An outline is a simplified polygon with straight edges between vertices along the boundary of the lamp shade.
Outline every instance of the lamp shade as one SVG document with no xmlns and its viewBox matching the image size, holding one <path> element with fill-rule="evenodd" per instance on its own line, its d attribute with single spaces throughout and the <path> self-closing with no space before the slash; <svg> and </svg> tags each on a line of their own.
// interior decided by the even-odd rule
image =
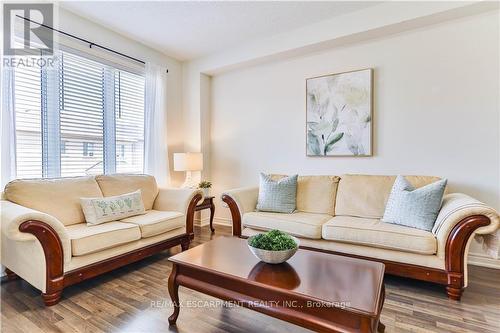
<svg viewBox="0 0 500 333">
<path fill-rule="evenodd" d="M 203 170 L 203 153 L 174 153 L 174 171 L 199 171 Z"/>
</svg>

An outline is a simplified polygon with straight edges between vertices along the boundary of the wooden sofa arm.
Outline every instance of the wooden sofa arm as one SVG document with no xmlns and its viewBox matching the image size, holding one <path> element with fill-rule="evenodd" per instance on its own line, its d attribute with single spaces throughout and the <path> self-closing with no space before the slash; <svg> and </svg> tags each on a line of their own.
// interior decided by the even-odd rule
<svg viewBox="0 0 500 333">
<path fill-rule="evenodd" d="M 447 291 L 450 298 L 459 300 L 463 290 L 467 285 L 467 265 L 468 247 L 474 234 L 489 234 L 495 232 L 499 227 L 500 220 L 497 212 L 492 208 L 483 203 L 464 194 L 459 193 L 447 194 L 443 199 L 443 204 L 432 231 L 435 235 L 438 241 L 438 256 L 445 259 L 445 267 L 448 277 Z"/>
<path fill-rule="evenodd" d="M 189 203 L 186 215 L 186 233 L 189 234 L 190 239 L 194 239 L 194 230 L 193 232 L 194 219 L 195 209 L 197 205 L 202 198 L 203 197 L 202 193 L 196 193 L 194 194 Z M 182 245 L 183 250 L 185 249 L 185 245 Z"/>
<path fill-rule="evenodd" d="M 242 229 L 242 217 L 244 213 L 255 210 L 257 204 L 258 194 L 259 187 L 248 187 L 246 188 L 240 188 L 232 190 L 227 191 L 222 194 L 221 198 L 228 206 L 230 210 L 232 218 L 233 231 L 233 235 L 240 237 Z"/>
<path fill-rule="evenodd" d="M 60 299 L 64 285 L 64 272 L 63 268 L 64 262 L 64 252 L 62 244 L 58 234 L 50 225 L 42 221 L 34 220 L 24 221 L 18 228 L 22 232 L 34 235 L 40 243 L 44 252 L 46 267 L 46 291 L 42 295 L 45 305 L 50 306 L 56 304 Z"/>
<path fill-rule="evenodd" d="M 224 193 L 221 197 L 222 201 L 226 203 L 229 207 L 232 219 L 232 230 L 233 236 L 241 237 L 241 233 L 242 229 L 241 227 L 242 219 L 242 215 L 235 200 L 230 196 L 225 194 Z"/>
<path fill-rule="evenodd" d="M 445 263 L 448 274 L 448 284 L 446 288 L 448 295 L 451 299 L 460 300 L 463 289 L 467 284 L 467 267 L 468 245 L 473 235 L 478 229 L 491 225 L 491 221 L 486 215 L 473 215 L 465 218 L 455 225 L 448 236 L 445 249 Z"/>
<path fill-rule="evenodd" d="M 2 240 L 9 244 L 8 247 L 9 251 L 16 251 L 16 244 L 24 242 L 33 242 L 38 241 L 44 253 L 36 257 L 37 263 L 29 261 L 36 258 L 25 257 L 28 255 L 23 253 L 17 254 L 17 258 L 21 257 L 24 259 L 11 261 L 6 265 L 9 271 L 11 278 L 18 270 L 24 276 L 20 276 L 29 279 L 26 275 L 33 274 L 36 272 L 35 265 L 43 265 L 45 269 L 45 276 L 37 278 L 43 279 L 43 283 L 36 284 L 42 291 L 42 296 L 46 305 L 53 305 L 57 303 L 60 298 L 64 284 L 64 263 L 71 259 L 71 247 L 69 237 L 65 227 L 59 220 L 52 216 L 5 200 L 1 200 L 1 216 Z M 45 260 L 45 263 L 38 262 L 38 260 Z M 38 279 L 31 275 L 31 279 Z M 30 267 L 25 266 L 30 263 Z"/>
</svg>

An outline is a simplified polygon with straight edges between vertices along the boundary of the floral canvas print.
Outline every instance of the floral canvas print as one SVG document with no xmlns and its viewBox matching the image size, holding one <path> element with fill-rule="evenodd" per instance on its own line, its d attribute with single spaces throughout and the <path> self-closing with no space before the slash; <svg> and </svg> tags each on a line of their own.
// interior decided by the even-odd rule
<svg viewBox="0 0 500 333">
<path fill-rule="evenodd" d="M 306 104 L 307 120 L 307 134 L 306 143 L 308 156 L 372 156 L 371 132 L 372 128 L 372 69 L 362 70 L 330 75 L 307 79 L 306 84 L 307 100 Z"/>
</svg>

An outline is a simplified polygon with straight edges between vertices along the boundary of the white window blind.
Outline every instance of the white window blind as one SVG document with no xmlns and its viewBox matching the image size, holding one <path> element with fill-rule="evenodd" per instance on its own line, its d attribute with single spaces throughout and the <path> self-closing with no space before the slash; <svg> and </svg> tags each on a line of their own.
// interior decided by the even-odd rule
<svg viewBox="0 0 500 333">
<path fill-rule="evenodd" d="M 16 134 L 17 176 L 25 178 L 35 178 L 42 177 L 42 133 L 41 110 L 41 70 L 34 67 L 20 66 L 15 71 L 15 106 Z"/>
<path fill-rule="evenodd" d="M 69 52 L 58 51 L 59 60 L 54 70 L 20 68 L 16 70 L 15 92 L 16 96 L 16 132 L 17 178 L 92 175 L 104 173 L 127 172 L 135 173 L 143 172 L 144 120 L 144 77 Z"/>
<path fill-rule="evenodd" d="M 116 108 L 115 112 L 116 126 L 116 152 L 117 156 L 116 167 L 116 171 L 120 173 L 125 173 L 132 172 L 143 166 L 144 148 L 144 78 L 127 72 L 118 72 L 115 76 L 115 81 L 120 82 L 115 87 L 115 102 Z"/>
<path fill-rule="evenodd" d="M 61 102 L 60 121 L 61 139 L 66 142 L 65 153 L 61 155 L 61 176 L 75 176 L 83 174 L 100 174 L 104 173 L 103 152 L 103 134 L 104 130 L 103 123 L 104 112 L 103 101 L 104 96 L 103 73 L 104 69 L 102 65 L 79 56 L 63 53 L 61 64 Z"/>
</svg>

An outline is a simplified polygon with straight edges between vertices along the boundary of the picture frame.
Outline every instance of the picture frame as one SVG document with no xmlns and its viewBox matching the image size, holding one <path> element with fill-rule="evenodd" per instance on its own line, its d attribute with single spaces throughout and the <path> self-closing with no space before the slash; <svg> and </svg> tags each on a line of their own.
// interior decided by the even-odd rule
<svg viewBox="0 0 500 333">
<path fill-rule="evenodd" d="M 373 68 L 362 69 L 318 76 L 306 79 L 306 157 L 339 157 L 343 156 L 354 157 L 366 157 L 373 156 Z"/>
</svg>

